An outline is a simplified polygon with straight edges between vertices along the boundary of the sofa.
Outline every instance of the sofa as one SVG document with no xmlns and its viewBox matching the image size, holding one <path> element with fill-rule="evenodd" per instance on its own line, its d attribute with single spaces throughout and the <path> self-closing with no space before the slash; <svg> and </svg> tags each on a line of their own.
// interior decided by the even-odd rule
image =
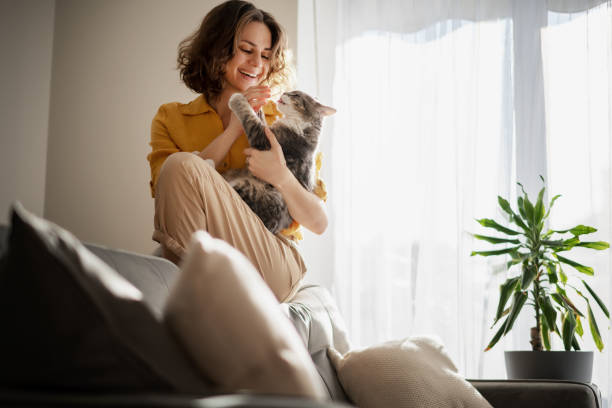
<svg viewBox="0 0 612 408">
<path fill-rule="evenodd" d="M 21 381 L 11 383 L 11 372 L 0 376 L 0 406 L 51 406 L 182 407 L 334 407 L 351 406 L 351 402 L 345 393 L 328 358 L 327 349 L 332 347 L 342 353 L 347 352 L 350 347 L 341 318 L 330 294 L 326 289 L 316 285 L 303 285 L 290 303 L 281 306 L 290 319 L 308 351 L 325 387 L 329 401 L 316 401 L 303 398 L 245 393 L 224 393 L 212 388 L 204 392 L 178 392 L 162 388 L 151 387 L 139 389 L 104 387 L 100 389 L 35 382 L 29 383 L 29 375 L 16 375 Z M 594 385 L 567 382 L 540 380 L 469 380 L 494 407 L 534 407 L 543 408 L 550 407 L 599 408 L 601 404 L 599 392 Z M 140 290 L 143 295 L 143 301 L 156 319 L 161 319 L 164 304 L 180 272 L 176 265 L 159 257 L 138 254 L 93 244 L 85 244 L 86 248 Z M 5 253 L 10 227 L 0 225 L 0 257 Z M 9 338 L 20 334 L 2 331 L 1 337 Z M 6 282 L 0 274 L 0 288 Z"/>
</svg>

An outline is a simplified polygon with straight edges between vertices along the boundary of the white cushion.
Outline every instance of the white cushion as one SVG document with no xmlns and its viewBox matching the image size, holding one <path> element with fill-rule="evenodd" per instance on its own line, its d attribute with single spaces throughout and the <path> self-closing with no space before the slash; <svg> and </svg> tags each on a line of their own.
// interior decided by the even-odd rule
<svg viewBox="0 0 612 408">
<path fill-rule="evenodd" d="M 361 408 L 390 407 L 398 408 L 409 407 L 442 408 L 460 407 L 491 408 L 490 404 L 485 400 L 471 384 L 462 377 L 441 344 L 433 339 L 424 337 L 414 337 L 409 339 L 388 342 L 364 349 L 351 351 L 343 356 L 335 350 L 329 349 L 328 354 L 335 367 L 344 390 L 355 404 Z"/>
<path fill-rule="evenodd" d="M 259 393 L 300 396 L 323 400 L 327 396 L 323 383 L 294 327 L 281 309 L 274 295 L 248 260 L 238 251 L 225 242 L 214 238 L 204 231 L 198 231 L 194 235 L 181 268 L 181 274 L 171 292 L 164 312 L 164 321 L 206 376 L 222 389 L 227 391 L 246 390 Z"/>
</svg>

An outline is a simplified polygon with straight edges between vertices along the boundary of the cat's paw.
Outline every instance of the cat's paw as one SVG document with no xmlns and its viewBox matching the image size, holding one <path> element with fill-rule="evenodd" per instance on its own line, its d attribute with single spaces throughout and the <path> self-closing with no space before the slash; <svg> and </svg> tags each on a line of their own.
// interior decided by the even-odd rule
<svg viewBox="0 0 612 408">
<path fill-rule="evenodd" d="M 235 113 L 240 110 L 240 106 L 245 103 L 248 104 L 248 102 L 243 94 L 239 93 L 234 93 L 230 98 L 228 104 L 229 108 Z"/>
</svg>

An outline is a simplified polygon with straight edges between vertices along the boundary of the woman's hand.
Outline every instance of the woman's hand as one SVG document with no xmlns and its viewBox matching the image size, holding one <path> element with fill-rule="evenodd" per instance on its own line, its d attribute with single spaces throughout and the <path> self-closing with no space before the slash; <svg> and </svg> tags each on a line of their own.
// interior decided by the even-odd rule
<svg viewBox="0 0 612 408">
<path fill-rule="evenodd" d="M 261 85 L 248 88 L 243 94 L 255 112 L 259 112 L 260 109 L 264 106 L 271 95 L 270 87 Z M 232 133 L 238 132 L 237 135 L 241 134 L 243 129 L 240 121 L 234 113 L 230 111 L 231 115 L 228 127 Z"/>
<path fill-rule="evenodd" d="M 278 188 L 283 185 L 287 178 L 292 175 L 287 167 L 284 155 L 281 147 L 272 131 L 267 126 L 264 129 L 271 146 L 271 150 L 263 151 L 251 148 L 244 149 L 247 165 L 252 174 L 264 181 Z"/>
<path fill-rule="evenodd" d="M 224 159 L 234 143 L 240 136 L 243 132 L 243 128 L 240 121 L 227 105 L 227 101 L 225 101 L 225 106 L 219 109 L 218 113 L 224 118 L 228 117 L 223 115 L 229 114 L 229 121 L 222 119 L 225 130 L 217 137 L 203 150 L 198 154 L 205 159 L 212 159 L 217 167 Z M 270 96 L 270 88 L 266 86 L 256 86 L 248 88 L 243 94 L 247 99 L 255 112 L 259 111 Z"/>
<path fill-rule="evenodd" d="M 316 234 L 321 234 L 326 230 L 328 223 L 327 214 L 323 201 L 318 197 L 304 188 L 287 167 L 284 155 L 281 147 L 272 131 L 266 126 L 265 131 L 272 148 L 267 151 L 261 151 L 251 148 L 245 149 L 244 153 L 247 157 L 247 165 L 250 171 L 257 177 L 271 184 L 278 189 L 284 199 L 290 214 L 293 219 Z"/>
<path fill-rule="evenodd" d="M 255 112 L 259 112 L 260 109 L 264 106 L 271 95 L 271 91 L 269 87 L 264 85 L 259 85 L 248 88 L 243 94 Z"/>
</svg>

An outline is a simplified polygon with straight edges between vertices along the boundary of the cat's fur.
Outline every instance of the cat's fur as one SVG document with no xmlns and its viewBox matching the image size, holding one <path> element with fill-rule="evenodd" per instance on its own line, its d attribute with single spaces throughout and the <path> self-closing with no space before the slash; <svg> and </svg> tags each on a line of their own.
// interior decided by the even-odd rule
<svg viewBox="0 0 612 408">
<path fill-rule="evenodd" d="M 278 109 L 284 116 L 270 126 L 283 151 L 287 167 L 306 190 L 312 192 L 315 185 L 315 154 L 318 144 L 323 117 L 335 113 L 335 109 L 323 105 L 308 95 L 300 91 L 283 93 L 277 105 Z M 224 177 L 256 214 L 260 217 L 264 224 L 272 233 L 276 233 L 290 226 L 292 222 L 287 206 L 280 192 L 271 185 L 254 176 L 247 168 L 238 170 L 232 170 L 224 173 Z M 230 96 L 229 107 L 241 122 L 251 147 L 260 150 L 270 150 L 271 146 L 264 131 L 265 121 L 255 113 L 246 99 L 241 93 Z"/>
</svg>

